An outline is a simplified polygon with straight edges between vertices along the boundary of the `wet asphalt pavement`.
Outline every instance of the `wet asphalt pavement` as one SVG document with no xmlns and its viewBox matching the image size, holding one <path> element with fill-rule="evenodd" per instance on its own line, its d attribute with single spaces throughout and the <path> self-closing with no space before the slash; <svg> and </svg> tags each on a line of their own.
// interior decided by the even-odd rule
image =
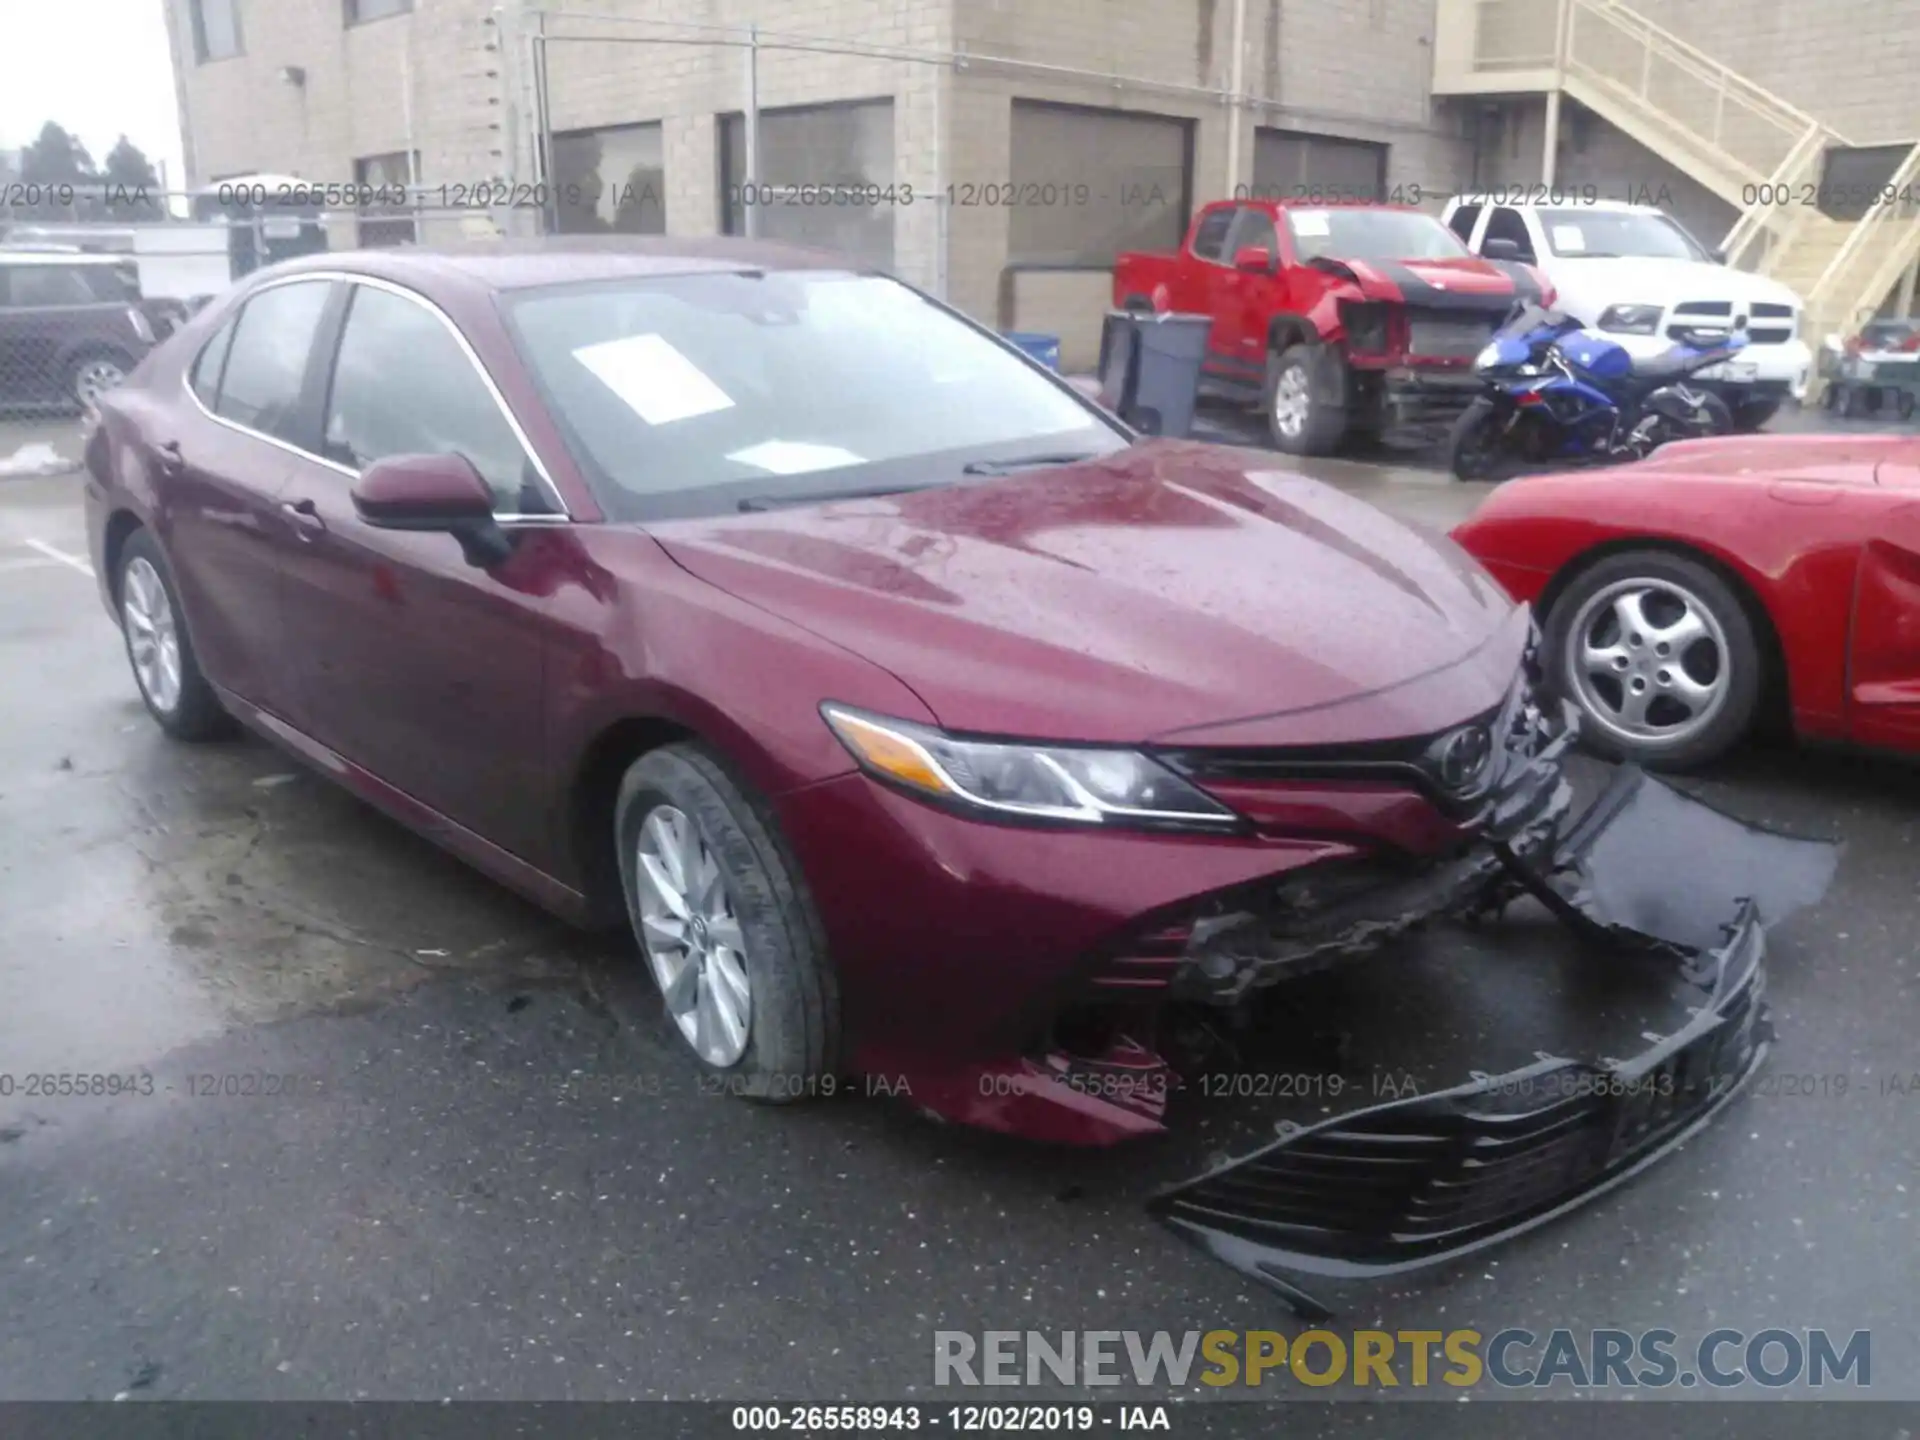
<svg viewBox="0 0 1920 1440">
<path fill-rule="evenodd" d="M 934 1125 L 900 1099 L 854 1095 L 778 1111 L 704 1093 L 628 947 L 577 936 L 255 741 L 192 749 L 168 743 L 146 717 L 84 564 L 75 478 L 0 481 L 0 1308 L 0 1398 L 956 1398 L 931 1386 L 936 1329 L 1302 1329 L 1277 1301 L 1160 1231 L 1139 1208 L 1153 1187 L 1256 1144 L 1281 1110 L 1190 1095 L 1175 1105 L 1180 1134 L 1124 1152 L 1055 1152 Z M 1780 1039 L 1762 1084 L 1683 1150 L 1597 1204 L 1465 1265 L 1339 1292 L 1342 1324 L 1394 1329 L 1668 1327 L 1687 1341 L 1719 1326 L 1873 1331 L 1873 1396 L 1920 1398 L 1911 1260 L 1920 1177 L 1920 1059 L 1914 1044 L 1920 779 L 1904 765 L 1767 748 L 1748 751 L 1694 787 L 1741 815 L 1847 844 L 1832 892 L 1775 933 L 1769 975 Z M 1446 935 L 1303 985 L 1294 1015 L 1303 1054 L 1339 1049 L 1344 1106 L 1381 1082 L 1441 1086 L 1560 1047 L 1586 1054 L 1652 1022 L 1654 1001 L 1517 937 Z M 1466 513 L 1476 489 L 1331 462 L 1326 477 L 1436 525 Z M 27 1096 L 32 1075 L 120 1076 L 120 1096 Z"/>
</svg>

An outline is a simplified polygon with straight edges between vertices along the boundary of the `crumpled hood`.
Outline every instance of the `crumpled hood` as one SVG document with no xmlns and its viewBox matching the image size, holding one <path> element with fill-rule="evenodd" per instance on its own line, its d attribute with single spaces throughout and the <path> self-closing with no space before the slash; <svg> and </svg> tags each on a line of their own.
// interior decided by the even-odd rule
<svg viewBox="0 0 1920 1440">
<path fill-rule="evenodd" d="M 1150 440 L 1098 461 L 914 493 L 649 527 L 675 560 L 697 576 L 886 668 L 919 694 L 942 725 L 961 731 L 1128 743 L 1251 717 L 1276 717 L 1270 743 L 1319 743 L 1329 707 L 1340 707 L 1339 735 L 1350 740 L 1420 732 L 1465 716 L 1432 712 L 1432 677 L 1456 667 L 1475 673 L 1466 705 L 1496 700 L 1513 675 L 1526 627 L 1497 585 L 1456 545 L 1253 452 L 1182 442 Z M 1396 689 L 1428 696 L 1419 707 L 1368 701 Z M 1301 728 L 1283 717 L 1322 716 Z"/>
<path fill-rule="evenodd" d="M 1524 290 L 1531 295 L 1538 287 L 1537 275 L 1526 267 L 1509 262 L 1503 265 L 1472 255 L 1446 259 L 1399 261 L 1332 258 L 1353 275 L 1366 299 L 1425 304 L 1452 302 L 1459 305 L 1461 297 L 1484 298 L 1490 311 L 1500 311 Z"/>
</svg>

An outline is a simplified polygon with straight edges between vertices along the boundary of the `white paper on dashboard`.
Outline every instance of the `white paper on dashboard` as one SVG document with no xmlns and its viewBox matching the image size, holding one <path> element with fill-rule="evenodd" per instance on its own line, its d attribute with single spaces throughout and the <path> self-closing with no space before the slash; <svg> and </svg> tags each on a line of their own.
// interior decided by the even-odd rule
<svg viewBox="0 0 1920 1440">
<path fill-rule="evenodd" d="M 1568 225 L 1557 225 L 1552 228 L 1552 238 L 1555 249 L 1567 253 L 1585 252 L 1586 246 L 1583 232 L 1578 226 Z"/>
<path fill-rule="evenodd" d="M 583 347 L 572 354 L 650 425 L 662 425 L 732 407 L 734 401 L 703 371 L 661 336 L 649 333 Z"/>
<path fill-rule="evenodd" d="M 787 441 L 768 441 L 728 454 L 726 459 L 760 468 L 773 474 L 790 475 L 863 463 L 863 457 L 837 446 Z"/>
<path fill-rule="evenodd" d="M 1330 217 L 1324 212 L 1305 211 L 1307 212 L 1293 212 L 1290 217 L 1296 233 L 1303 236 L 1326 237 L 1330 235 Z"/>
</svg>

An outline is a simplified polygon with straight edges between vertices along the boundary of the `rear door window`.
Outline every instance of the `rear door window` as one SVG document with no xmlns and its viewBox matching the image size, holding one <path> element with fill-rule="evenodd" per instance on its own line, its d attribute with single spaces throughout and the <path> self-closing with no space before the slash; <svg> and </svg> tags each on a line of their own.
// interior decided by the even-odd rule
<svg viewBox="0 0 1920 1440">
<path fill-rule="evenodd" d="M 287 283 L 263 290 L 247 301 L 237 321 L 220 384 L 216 413 L 232 422 L 276 438 L 298 441 L 293 428 L 316 336 L 332 287 L 331 281 L 315 280 Z"/>
<path fill-rule="evenodd" d="M 232 342 L 237 320 L 231 318 L 203 348 L 194 363 L 188 382 L 196 395 L 210 410 L 217 405 L 219 388 L 225 362 Z"/>
</svg>

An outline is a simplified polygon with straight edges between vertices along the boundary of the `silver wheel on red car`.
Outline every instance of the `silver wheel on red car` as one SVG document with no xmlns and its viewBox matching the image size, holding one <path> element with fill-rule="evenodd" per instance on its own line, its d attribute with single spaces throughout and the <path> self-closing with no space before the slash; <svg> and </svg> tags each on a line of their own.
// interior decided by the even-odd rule
<svg viewBox="0 0 1920 1440">
<path fill-rule="evenodd" d="M 176 622 L 166 589 L 151 561 L 137 556 L 125 569 L 122 585 L 122 611 L 131 663 L 144 696 L 156 710 L 170 714 L 178 708 L 182 682 L 181 656 Z"/>
<path fill-rule="evenodd" d="M 1304 366 L 1287 366 L 1277 375 L 1272 402 L 1272 424 L 1278 434 L 1296 442 L 1304 433 L 1311 409 L 1310 388 Z"/>
<path fill-rule="evenodd" d="M 1347 414 L 1344 402 L 1347 386 L 1344 360 L 1333 347 L 1300 342 L 1270 356 L 1266 400 L 1270 436 L 1275 446 L 1284 452 L 1303 455 L 1326 455 L 1338 448 L 1347 431 Z"/>
<path fill-rule="evenodd" d="M 1651 551 L 1609 556 L 1577 575 L 1555 603 L 1547 623 L 1547 642 L 1558 689 L 1584 712 L 1583 734 L 1595 749 L 1659 768 L 1678 768 L 1710 759 L 1736 742 L 1750 726 L 1758 702 L 1761 654 L 1748 613 L 1727 582 L 1706 565 L 1681 555 Z"/>
<path fill-rule="evenodd" d="M 167 734 L 179 740 L 198 741 L 221 738 L 232 733 L 234 725 L 200 667 L 166 559 L 149 531 L 139 528 L 125 539 L 114 562 L 112 589 L 136 683 L 150 714 Z"/>
<path fill-rule="evenodd" d="M 672 1019 L 695 1052 L 708 1064 L 723 1069 L 736 1063 L 746 1050 L 753 1012 L 744 940 L 717 861 L 686 813 L 664 803 L 650 811 L 642 825 L 634 869 L 639 883 L 640 938 Z"/>
<path fill-rule="evenodd" d="M 614 833 L 628 917 L 674 1027 L 706 1071 L 726 1077 L 727 1093 L 779 1102 L 832 1093 L 838 1047 L 838 993 L 821 924 L 792 855 L 780 834 L 771 809 L 705 747 L 686 741 L 642 754 L 625 772 L 615 804 Z"/>
</svg>

